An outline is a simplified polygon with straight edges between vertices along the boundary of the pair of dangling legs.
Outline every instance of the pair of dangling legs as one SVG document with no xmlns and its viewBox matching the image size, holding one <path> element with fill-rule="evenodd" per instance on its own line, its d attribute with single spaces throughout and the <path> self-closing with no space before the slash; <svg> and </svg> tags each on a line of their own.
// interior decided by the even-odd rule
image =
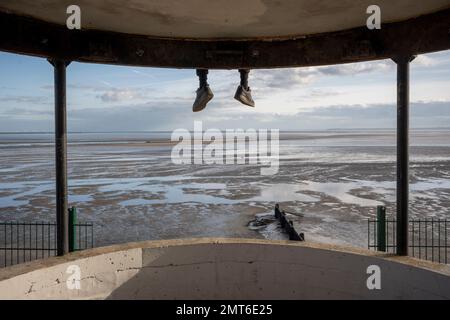
<svg viewBox="0 0 450 320">
<path fill-rule="evenodd" d="M 193 111 L 196 112 L 203 110 L 206 106 L 206 105 L 214 96 L 211 90 L 207 81 L 208 69 L 197 69 L 196 72 L 199 79 L 199 87 L 196 92 L 196 99 L 193 105 Z M 237 89 L 234 98 L 244 104 L 252 107 L 256 106 L 252 98 L 251 93 L 250 87 L 248 85 L 248 77 L 250 70 L 246 69 L 239 69 L 240 77 L 240 84 Z"/>
</svg>

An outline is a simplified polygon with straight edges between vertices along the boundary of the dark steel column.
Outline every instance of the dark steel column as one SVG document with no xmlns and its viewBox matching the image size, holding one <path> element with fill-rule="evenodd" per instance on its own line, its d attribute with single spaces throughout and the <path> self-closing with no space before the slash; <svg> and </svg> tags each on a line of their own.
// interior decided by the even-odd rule
<svg viewBox="0 0 450 320">
<path fill-rule="evenodd" d="M 57 235 L 57 255 L 60 256 L 67 254 L 69 251 L 69 231 L 68 202 L 67 198 L 68 194 L 67 179 L 67 126 L 66 103 L 66 66 L 70 63 L 60 59 L 48 59 L 54 68 L 54 83 L 55 105 L 55 153 L 56 175 L 56 213 Z"/>
<path fill-rule="evenodd" d="M 408 55 L 393 58 L 397 65 L 397 210 L 396 247 L 398 255 L 408 255 L 408 213 L 409 191 L 409 102 L 409 65 L 414 57 Z"/>
</svg>

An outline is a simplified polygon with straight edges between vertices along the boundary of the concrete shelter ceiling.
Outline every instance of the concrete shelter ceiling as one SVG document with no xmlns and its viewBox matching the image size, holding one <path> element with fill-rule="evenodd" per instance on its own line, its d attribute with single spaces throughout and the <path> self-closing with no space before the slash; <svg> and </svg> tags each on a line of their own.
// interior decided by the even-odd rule
<svg viewBox="0 0 450 320">
<path fill-rule="evenodd" d="M 364 26 L 368 17 L 366 10 L 369 5 L 376 4 L 382 8 L 382 23 L 398 22 L 450 8 L 450 0 L 430 0 L 424 1 L 410 0 L 242 0 L 95 0 L 0 0 L 0 11 L 31 17 L 48 22 L 65 25 L 67 17 L 66 9 L 69 5 L 76 4 L 81 8 L 81 17 L 82 29 L 100 30 L 162 38 L 211 40 L 226 39 L 234 39 L 239 40 L 269 38 L 293 38 L 301 36 L 338 31 Z"/>
</svg>

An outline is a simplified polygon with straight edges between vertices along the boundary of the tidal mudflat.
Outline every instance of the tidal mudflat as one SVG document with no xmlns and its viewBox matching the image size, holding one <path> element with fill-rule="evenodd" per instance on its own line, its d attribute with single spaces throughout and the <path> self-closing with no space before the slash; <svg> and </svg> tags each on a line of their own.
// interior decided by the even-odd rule
<svg viewBox="0 0 450 320">
<path fill-rule="evenodd" d="M 94 222 L 95 246 L 131 241 L 192 237 L 207 237 L 284 238 L 272 217 L 274 205 L 279 202 L 283 208 L 293 213 L 290 217 L 298 230 L 305 233 L 306 239 L 365 247 L 367 243 L 367 219 L 375 216 L 377 204 L 386 204 L 388 215 L 395 215 L 396 146 L 394 132 L 385 130 L 361 131 L 290 132 L 280 134 L 280 157 L 279 172 L 272 176 L 260 176 L 260 165 L 174 165 L 170 157 L 173 144 L 167 140 L 171 133 L 69 134 L 69 205 L 77 207 L 81 219 Z M 0 220 L 53 221 L 55 214 L 54 150 L 51 134 L 0 134 Z M 412 218 L 450 218 L 450 131 L 417 130 L 412 132 L 410 180 L 411 186 L 410 210 Z"/>
</svg>

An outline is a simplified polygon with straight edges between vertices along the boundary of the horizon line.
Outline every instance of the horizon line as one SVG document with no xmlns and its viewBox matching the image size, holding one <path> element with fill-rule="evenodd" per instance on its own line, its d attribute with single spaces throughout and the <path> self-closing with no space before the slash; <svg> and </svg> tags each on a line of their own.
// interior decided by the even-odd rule
<svg viewBox="0 0 450 320">
<path fill-rule="evenodd" d="M 279 129 L 280 132 L 300 132 L 323 131 L 346 131 L 369 130 L 396 130 L 397 128 L 390 127 L 390 128 L 384 127 L 386 128 L 339 128 L 317 129 Z M 169 133 L 174 131 L 172 130 L 119 130 L 115 131 L 67 131 L 67 134 L 77 134 L 100 133 Z M 54 134 L 54 131 L 7 131 L 1 132 L 0 130 L 0 134 Z M 450 130 L 450 127 L 411 127 L 410 130 Z M 237 129 L 242 129 L 247 130 L 244 128 L 234 128 Z"/>
</svg>

